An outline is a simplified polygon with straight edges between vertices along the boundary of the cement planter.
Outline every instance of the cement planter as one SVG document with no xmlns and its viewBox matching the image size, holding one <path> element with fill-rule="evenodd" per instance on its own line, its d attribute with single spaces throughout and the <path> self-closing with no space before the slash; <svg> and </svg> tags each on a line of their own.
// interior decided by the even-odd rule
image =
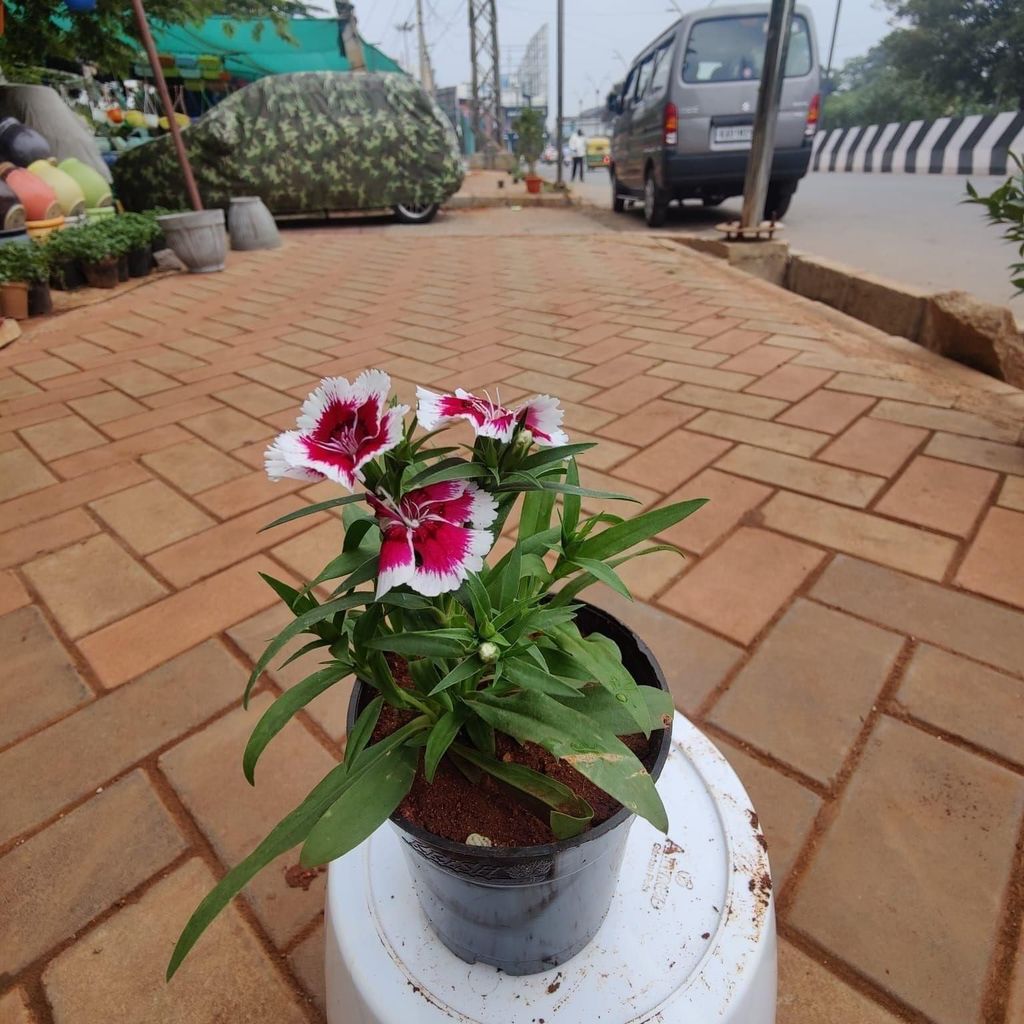
<svg viewBox="0 0 1024 1024">
<path fill-rule="evenodd" d="M 223 210 L 216 209 L 166 215 L 158 218 L 158 222 L 164 234 L 167 244 L 191 273 L 209 273 L 223 270 L 226 258 L 225 218 Z"/>
<path fill-rule="evenodd" d="M 228 225 L 232 250 L 247 251 L 278 248 L 282 244 L 275 220 L 259 196 L 232 198 L 228 217 Z"/>
</svg>

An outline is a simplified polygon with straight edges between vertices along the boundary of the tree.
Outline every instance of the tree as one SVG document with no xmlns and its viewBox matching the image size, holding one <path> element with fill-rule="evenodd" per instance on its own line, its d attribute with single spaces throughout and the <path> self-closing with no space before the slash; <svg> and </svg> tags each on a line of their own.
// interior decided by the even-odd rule
<svg viewBox="0 0 1024 1024">
<path fill-rule="evenodd" d="M 6 4 L 5 34 L 0 39 L 0 64 L 9 76 L 18 67 L 78 65 L 83 62 L 94 64 L 105 74 L 127 75 L 141 48 L 136 39 L 134 13 L 129 0 L 98 0 L 97 9 L 91 13 L 69 14 L 64 4 L 53 0 L 15 0 Z M 152 21 L 173 24 L 198 23 L 215 14 L 240 19 L 271 18 L 280 34 L 287 36 L 287 18 L 310 13 L 303 0 L 146 0 L 147 13 Z"/>
<path fill-rule="evenodd" d="M 970 96 L 985 104 L 1004 109 L 1010 105 L 1024 109 L 1024 0 L 884 0 L 902 26 L 885 38 L 884 44 L 893 63 L 904 73 L 917 79 L 936 95 L 947 98 Z"/>
</svg>

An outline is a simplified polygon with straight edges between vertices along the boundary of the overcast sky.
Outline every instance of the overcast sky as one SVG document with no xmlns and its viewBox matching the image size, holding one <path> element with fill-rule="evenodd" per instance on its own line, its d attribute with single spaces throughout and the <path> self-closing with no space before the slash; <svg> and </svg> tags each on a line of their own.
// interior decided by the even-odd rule
<svg viewBox="0 0 1024 1024">
<path fill-rule="evenodd" d="M 567 115 L 594 104 L 597 95 L 602 103 L 610 85 L 623 76 L 623 60 L 629 61 L 676 17 L 670 0 L 565 0 L 565 107 Z M 423 0 L 427 38 L 438 87 L 469 81 L 468 26 L 466 0 Z M 529 38 L 545 21 L 549 26 L 551 66 L 550 107 L 554 108 L 555 0 L 497 0 L 499 45 L 503 56 L 503 71 L 515 69 L 505 61 L 506 49 L 513 48 L 513 56 L 520 55 Z M 355 0 L 361 35 L 401 62 L 405 62 L 405 42 L 416 70 L 416 33 L 403 34 L 395 26 L 415 19 L 415 0 Z M 888 32 L 887 15 L 880 0 L 846 0 L 840 17 L 835 63 L 863 53 Z M 804 0 L 813 12 L 824 65 L 836 7 L 836 0 Z M 696 9 L 704 4 L 678 0 L 683 10 Z M 320 6 L 333 8 L 333 3 L 317 0 Z M 717 6 L 726 6 L 727 0 L 716 0 Z"/>
</svg>

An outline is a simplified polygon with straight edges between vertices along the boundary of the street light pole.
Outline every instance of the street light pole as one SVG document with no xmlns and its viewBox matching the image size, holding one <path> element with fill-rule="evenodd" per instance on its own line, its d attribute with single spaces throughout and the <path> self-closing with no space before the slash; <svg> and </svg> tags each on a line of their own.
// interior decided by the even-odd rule
<svg viewBox="0 0 1024 1024">
<path fill-rule="evenodd" d="M 776 129 L 795 0 L 772 0 L 751 148 L 744 188 L 740 229 L 754 229 L 761 223 L 768 189 L 773 158 Z"/>
<path fill-rule="evenodd" d="M 203 205 L 184 144 L 180 126 L 177 119 L 152 35 L 150 31 L 142 0 L 132 0 L 139 36 L 145 50 L 153 72 L 157 90 L 167 118 L 176 154 L 183 175 L 187 196 L 194 211 L 203 211 Z"/>
<path fill-rule="evenodd" d="M 556 124 L 557 174 L 556 183 L 559 188 L 564 187 L 564 173 L 562 155 L 563 123 L 564 48 L 564 0 L 557 0 L 557 105 Z"/>
</svg>

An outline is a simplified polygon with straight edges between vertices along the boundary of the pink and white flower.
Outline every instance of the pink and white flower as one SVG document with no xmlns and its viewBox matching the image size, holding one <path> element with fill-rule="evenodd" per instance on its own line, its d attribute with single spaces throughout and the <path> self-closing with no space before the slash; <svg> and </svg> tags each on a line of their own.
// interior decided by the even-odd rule
<svg viewBox="0 0 1024 1024">
<path fill-rule="evenodd" d="M 497 501 L 471 481 L 450 481 L 430 485 L 407 493 L 397 503 L 387 495 L 366 495 L 374 511 L 383 536 L 379 560 L 377 598 L 403 583 L 424 596 L 432 597 L 457 589 L 470 571 L 480 571 L 494 540 L 488 529 L 497 517 Z"/>
<path fill-rule="evenodd" d="M 286 478 L 315 481 L 331 479 L 353 491 L 362 477 L 362 467 L 400 442 L 404 432 L 403 418 L 409 406 L 386 407 L 391 384 L 389 375 L 379 370 L 366 370 L 352 384 L 344 377 L 326 378 L 305 400 L 297 424 L 298 430 L 282 433 L 268 448 L 265 455 L 266 471 L 271 480 Z"/>
<path fill-rule="evenodd" d="M 420 423 L 429 431 L 464 419 L 473 426 L 476 436 L 493 438 L 506 443 L 511 440 L 517 425 L 521 425 L 531 432 L 537 444 L 544 446 L 564 445 L 569 441 L 561 425 L 564 414 L 556 398 L 546 395 L 538 395 L 514 409 L 507 408 L 487 397 L 482 398 L 457 388 L 454 394 L 440 395 L 419 386 L 417 390 L 418 406 L 417 415 Z"/>
</svg>

